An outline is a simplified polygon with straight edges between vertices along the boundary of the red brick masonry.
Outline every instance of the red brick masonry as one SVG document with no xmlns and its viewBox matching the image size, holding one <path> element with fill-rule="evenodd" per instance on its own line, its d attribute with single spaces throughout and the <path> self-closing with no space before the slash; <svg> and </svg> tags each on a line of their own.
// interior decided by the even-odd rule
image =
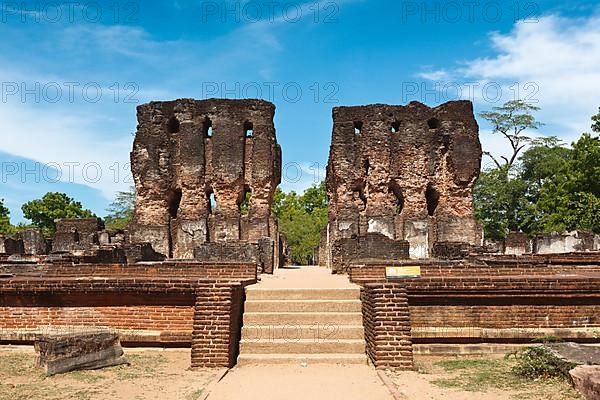
<svg viewBox="0 0 600 400">
<path fill-rule="evenodd" d="M 10 278 L 0 279 L 0 330 L 23 330 L 53 326 L 103 326 L 130 331 L 151 331 L 160 333 L 160 338 L 151 342 L 170 343 L 192 343 L 192 367 L 232 366 L 237 356 L 245 286 L 256 282 L 256 264 L 227 264 L 175 266 L 167 265 L 136 265 L 134 266 L 117 266 L 73 265 L 40 272 L 27 271 Z M 144 341 L 141 333 L 133 341 Z"/>
<path fill-rule="evenodd" d="M 600 257 L 596 254 L 547 257 L 500 258 L 474 262 L 430 261 L 411 261 L 391 263 L 376 262 L 353 266 L 350 270 L 350 279 L 362 286 L 363 314 L 368 353 L 375 366 L 388 368 L 405 368 L 412 363 L 411 343 L 495 343 L 530 342 L 532 334 L 524 331 L 561 330 L 575 340 L 590 340 L 592 330 L 600 327 Z M 422 274 L 421 278 L 389 280 L 385 278 L 385 265 L 421 265 Z M 486 336 L 469 335 L 468 329 L 474 331 L 487 330 Z M 589 330 L 584 336 L 578 329 Z M 420 332 L 416 337 L 414 331 Z"/>
<path fill-rule="evenodd" d="M 408 299 L 405 287 L 401 284 L 387 283 L 380 284 L 367 284 L 361 290 L 361 297 L 367 354 L 376 368 L 412 369 L 413 365 L 410 313 L 408 305 Z"/>
</svg>

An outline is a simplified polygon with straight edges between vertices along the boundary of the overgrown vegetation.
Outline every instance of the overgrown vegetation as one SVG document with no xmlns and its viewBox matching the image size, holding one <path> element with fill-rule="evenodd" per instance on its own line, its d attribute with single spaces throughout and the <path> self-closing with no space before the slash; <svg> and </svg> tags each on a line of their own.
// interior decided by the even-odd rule
<svg viewBox="0 0 600 400">
<path fill-rule="evenodd" d="M 569 379 L 569 371 L 575 367 L 575 364 L 567 362 L 561 359 L 544 347 L 540 346 L 526 347 L 515 352 L 507 354 L 507 358 L 515 358 L 516 364 L 512 367 L 511 372 L 520 377 L 531 380 L 543 379 L 560 378 Z"/>
<path fill-rule="evenodd" d="M 554 400 L 581 399 L 581 398 L 565 379 L 554 377 L 541 378 L 534 380 L 529 379 L 514 372 L 519 363 L 515 357 L 500 359 L 491 359 L 487 358 L 442 360 L 433 363 L 433 367 L 422 366 L 423 373 L 430 373 L 438 378 L 431 380 L 434 385 L 444 388 L 450 388 L 470 392 L 478 392 L 501 391 L 510 394 L 511 398 L 519 399 Z"/>
<path fill-rule="evenodd" d="M 537 129 L 542 126 L 532 114 L 539 109 L 520 101 L 513 101 L 480 115 L 493 125 L 494 131 L 506 137 L 513 154 L 500 160 L 489 153 L 484 153 L 493 160 L 495 167 L 483 170 L 474 190 L 474 204 L 477 216 L 484 225 L 486 237 L 497 240 L 503 239 L 509 231 L 521 231 L 531 236 L 542 233 L 579 229 L 600 233 L 600 147 L 600 113 L 593 117 L 592 133 L 585 133 L 569 147 L 563 146 L 555 137 L 535 138 L 526 135 L 528 130 Z"/>
</svg>

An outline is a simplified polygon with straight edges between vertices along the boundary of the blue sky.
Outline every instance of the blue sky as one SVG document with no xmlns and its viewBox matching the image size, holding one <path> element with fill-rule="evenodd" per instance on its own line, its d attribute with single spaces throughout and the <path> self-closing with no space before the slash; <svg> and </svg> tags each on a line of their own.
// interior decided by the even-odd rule
<svg viewBox="0 0 600 400">
<path fill-rule="evenodd" d="M 136 126 L 135 107 L 147 101 L 193 97 L 260 97 L 276 103 L 276 132 L 284 153 L 284 190 L 301 190 L 323 178 L 331 135 L 331 110 L 333 106 L 378 103 L 404 104 L 416 99 L 432 106 L 456 98 L 472 99 L 478 112 L 518 97 L 534 101 L 542 108 L 537 117 L 546 124 L 539 133 L 557 135 L 568 143 L 590 128 L 590 118 L 600 106 L 600 9 L 594 2 L 577 1 L 437 2 L 336 0 L 332 1 L 119 1 L 91 2 L 1 2 L 0 29 L 0 75 L 2 79 L 0 114 L 0 198 L 4 198 L 14 222 L 23 221 L 19 205 L 52 190 L 66 192 L 102 217 L 114 193 L 131 185 L 127 164 Z M 504 151 L 503 143 L 480 121 L 483 147 L 498 155 Z"/>
</svg>

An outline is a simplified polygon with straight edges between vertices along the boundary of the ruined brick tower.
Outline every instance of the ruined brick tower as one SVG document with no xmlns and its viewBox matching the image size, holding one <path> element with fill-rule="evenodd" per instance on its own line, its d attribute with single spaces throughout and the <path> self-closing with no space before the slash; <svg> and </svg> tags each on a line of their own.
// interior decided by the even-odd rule
<svg viewBox="0 0 600 400">
<path fill-rule="evenodd" d="M 435 243 L 466 243 L 479 246 L 483 239 L 482 230 L 473 215 L 472 190 L 479 175 L 482 152 L 471 101 L 452 101 L 432 109 L 418 102 L 412 102 L 406 106 L 373 105 L 354 107 L 338 107 L 333 110 L 334 126 L 327 173 L 327 185 L 330 202 L 327 238 L 330 264 L 343 264 L 347 258 L 400 257 L 403 251 L 413 258 L 425 258 L 431 256 Z"/>
<path fill-rule="evenodd" d="M 271 216 L 271 205 L 274 192 L 280 182 L 281 164 L 281 151 L 276 139 L 273 120 L 275 109 L 273 104 L 259 100 L 234 100 L 218 99 L 202 100 L 182 99 L 177 101 L 153 102 L 138 107 L 138 126 L 131 157 L 132 170 L 137 193 L 134 219 L 129 228 L 132 242 L 150 242 L 155 250 L 169 257 L 187 259 L 194 257 L 194 250 L 208 243 L 258 243 L 261 239 L 269 238 L 276 243 L 278 239 L 276 220 Z"/>
</svg>

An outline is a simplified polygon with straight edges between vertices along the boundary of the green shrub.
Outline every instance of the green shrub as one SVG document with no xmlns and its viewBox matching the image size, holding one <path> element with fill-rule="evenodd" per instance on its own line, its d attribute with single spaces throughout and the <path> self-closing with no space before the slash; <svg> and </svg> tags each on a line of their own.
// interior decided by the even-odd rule
<svg viewBox="0 0 600 400">
<path fill-rule="evenodd" d="M 527 347 L 507 355 L 507 358 L 514 357 L 516 361 L 516 365 L 511 369 L 514 374 L 524 378 L 533 380 L 541 378 L 546 379 L 558 377 L 568 378 L 568 372 L 576 366 L 559 358 L 543 346 L 535 346 L 533 347 Z"/>
</svg>

